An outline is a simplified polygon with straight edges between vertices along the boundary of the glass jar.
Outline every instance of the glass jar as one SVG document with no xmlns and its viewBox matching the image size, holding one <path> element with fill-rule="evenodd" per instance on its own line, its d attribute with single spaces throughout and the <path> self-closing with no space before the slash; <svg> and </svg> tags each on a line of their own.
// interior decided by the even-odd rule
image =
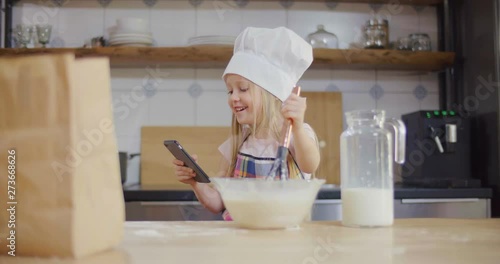
<svg viewBox="0 0 500 264">
<path fill-rule="evenodd" d="M 364 47 L 367 48 L 372 48 L 381 49 L 388 48 L 389 40 L 389 30 L 388 21 L 384 19 L 371 19 L 366 22 L 364 29 L 365 42 Z"/>
<path fill-rule="evenodd" d="M 432 49 L 431 44 L 431 40 L 428 34 L 422 33 L 415 33 L 409 35 L 412 45 L 412 50 L 415 51 L 431 51 Z"/>
<path fill-rule="evenodd" d="M 413 47 L 411 39 L 408 37 L 403 37 L 399 38 L 396 44 L 396 49 L 400 50 L 404 50 L 411 51 Z"/>
<path fill-rule="evenodd" d="M 341 165 L 341 189 L 342 211 L 342 225 L 356 227 L 368 227 L 389 226 L 393 224 L 394 215 L 393 180 L 393 160 L 400 164 L 404 163 L 406 132 L 405 124 L 397 119 L 385 120 L 385 110 L 361 110 L 346 113 L 347 128 L 341 135 L 340 139 L 341 153 L 340 157 Z"/>
<path fill-rule="evenodd" d="M 325 30 L 323 25 L 318 25 L 317 27 L 317 31 L 312 33 L 308 35 L 307 39 L 313 48 L 334 48 L 334 49 L 338 48 L 338 39 L 336 35 L 332 33 Z"/>
</svg>

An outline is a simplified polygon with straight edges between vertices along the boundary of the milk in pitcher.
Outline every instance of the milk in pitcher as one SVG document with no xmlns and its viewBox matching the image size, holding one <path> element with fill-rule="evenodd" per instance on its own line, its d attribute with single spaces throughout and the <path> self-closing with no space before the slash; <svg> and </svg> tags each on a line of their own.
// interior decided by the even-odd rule
<svg viewBox="0 0 500 264">
<path fill-rule="evenodd" d="M 360 227 L 389 226 L 393 224 L 394 215 L 393 212 L 393 192 L 391 189 L 367 188 L 348 188 L 344 190 L 343 189 L 341 194 L 342 198 L 342 224 L 346 226 Z"/>
</svg>

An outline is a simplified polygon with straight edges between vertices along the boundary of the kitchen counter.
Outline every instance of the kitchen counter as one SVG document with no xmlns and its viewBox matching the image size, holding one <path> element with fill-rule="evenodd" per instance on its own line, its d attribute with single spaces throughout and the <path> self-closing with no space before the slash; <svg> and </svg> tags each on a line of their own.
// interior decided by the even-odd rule
<svg viewBox="0 0 500 264">
<path fill-rule="evenodd" d="M 144 186 L 136 184 L 138 185 L 124 186 L 124 197 L 126 202 L 143 201 L 197 201 L 196 196 L 189 186 L 184 187 L 172 186 Z M 394 188 L 395 193 L 393 198 L 397 199 L 434 199 L 473 198 L 483 198 L 490 199 L 492 196 L 492 190 L 489 188 L 468 188 L 458 189 L 416 188 L 404 187 L 397 185 Z M 340 199 L 340 190 L 339 186 L 326 184 L 320 190 L 317 197 L 318 200 L 335 199 Z"/>
<path fill-rule="evenodd" d="M 250 230 L 237 228 L 234 222 L 211 221 L 171 222 L 125 222 L 125 236 L 121 244 L 115 249 L 88 257 L 78 261 L 13 257 L 0 257 L 0 263 L 11 264 L 21 263 L 26 264 L 34 263 L 87 264 L 192 263 L 273 263 L 302 264 L 325 263 L 403 263 L 407 264 L 436 263 L 451 263 L 455 264 L 468 263 L 499 263 L 500 255 L 500 219 L 396 219 L 393 227 L 365 229 L 343 227 L 340 222 L 307 222 L 299 228 L 284 230 Z"/>
<path fill-rule="evenodd" d="M 489 218 L 491 214 L 490 200 L 492 196 L 492 190 L 487 188 L 447 189 L 410 188 L 395 185 L 394 213 L 396 218 Z M 200 204 L 190 186 L 151 186 L 133 185 L 124 187 L 124 197 L 126 204 L 126 221 L 173 221 L 194 220 L 198 221 L 221 220 L 221 215 L 211 213 Z M 312 209 L 312 220 L 323 221 L 338 221 L 342 218 L 341 195 L 339 186 L 326 184 L 320 190 Z"/>
</svg>

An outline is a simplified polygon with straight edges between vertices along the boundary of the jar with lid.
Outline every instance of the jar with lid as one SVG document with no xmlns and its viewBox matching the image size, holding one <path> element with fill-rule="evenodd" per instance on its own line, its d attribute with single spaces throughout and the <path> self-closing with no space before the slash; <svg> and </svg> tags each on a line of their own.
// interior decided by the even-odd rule
<svg viewBox="0 0 500 264">
<path fill-rule="evenodd" d="M 415 33 L 409 35 L 412 45 L 412 50 L 415 51 L 431 51 L 432 49 L 431 44 L 431 40 L 428 34 L 422 33 Z"/>
<path fill-rule="evenodd" d="M 365 39 L 364 48 L 370 48 L 381 49 L 388 48 L 389 42 L 389 29 L 388 20 L 382 19 L 371 19 L 366 22 L 364 29 L 364 35 Z"/>
<path fill-rule="evenodd" d="M 338 39 L 336 35 L 332 33 L 325 30 L 324 25 L 318 25 L 317 27 L 317 31 L 314 32 L 308 35 L 307 40 L 311 45 L 314 48 L 338 48 Z"/>
</svg>

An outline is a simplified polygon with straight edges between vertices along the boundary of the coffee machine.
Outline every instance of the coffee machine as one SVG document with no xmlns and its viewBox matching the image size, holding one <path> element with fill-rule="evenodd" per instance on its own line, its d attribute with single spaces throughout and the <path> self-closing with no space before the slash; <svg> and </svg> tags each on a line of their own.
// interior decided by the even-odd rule
<svg viewBox="0 0 500 264">
<path fill-rule="evenodd" d="M 460 117 L 455 111 L 431 110 L 429 111 L 419 111 L 402 115 L 402 120 L 406 126 L 407 131 L 405 155 L 405 163 L 403 164 L 401 173 L 403 186 L 438 188 L 463 188 L 480 187 L 481 184 L 479 179 L 474 179 L 471 174 L 471 142 L 470 119 Z"/>
</svg>

